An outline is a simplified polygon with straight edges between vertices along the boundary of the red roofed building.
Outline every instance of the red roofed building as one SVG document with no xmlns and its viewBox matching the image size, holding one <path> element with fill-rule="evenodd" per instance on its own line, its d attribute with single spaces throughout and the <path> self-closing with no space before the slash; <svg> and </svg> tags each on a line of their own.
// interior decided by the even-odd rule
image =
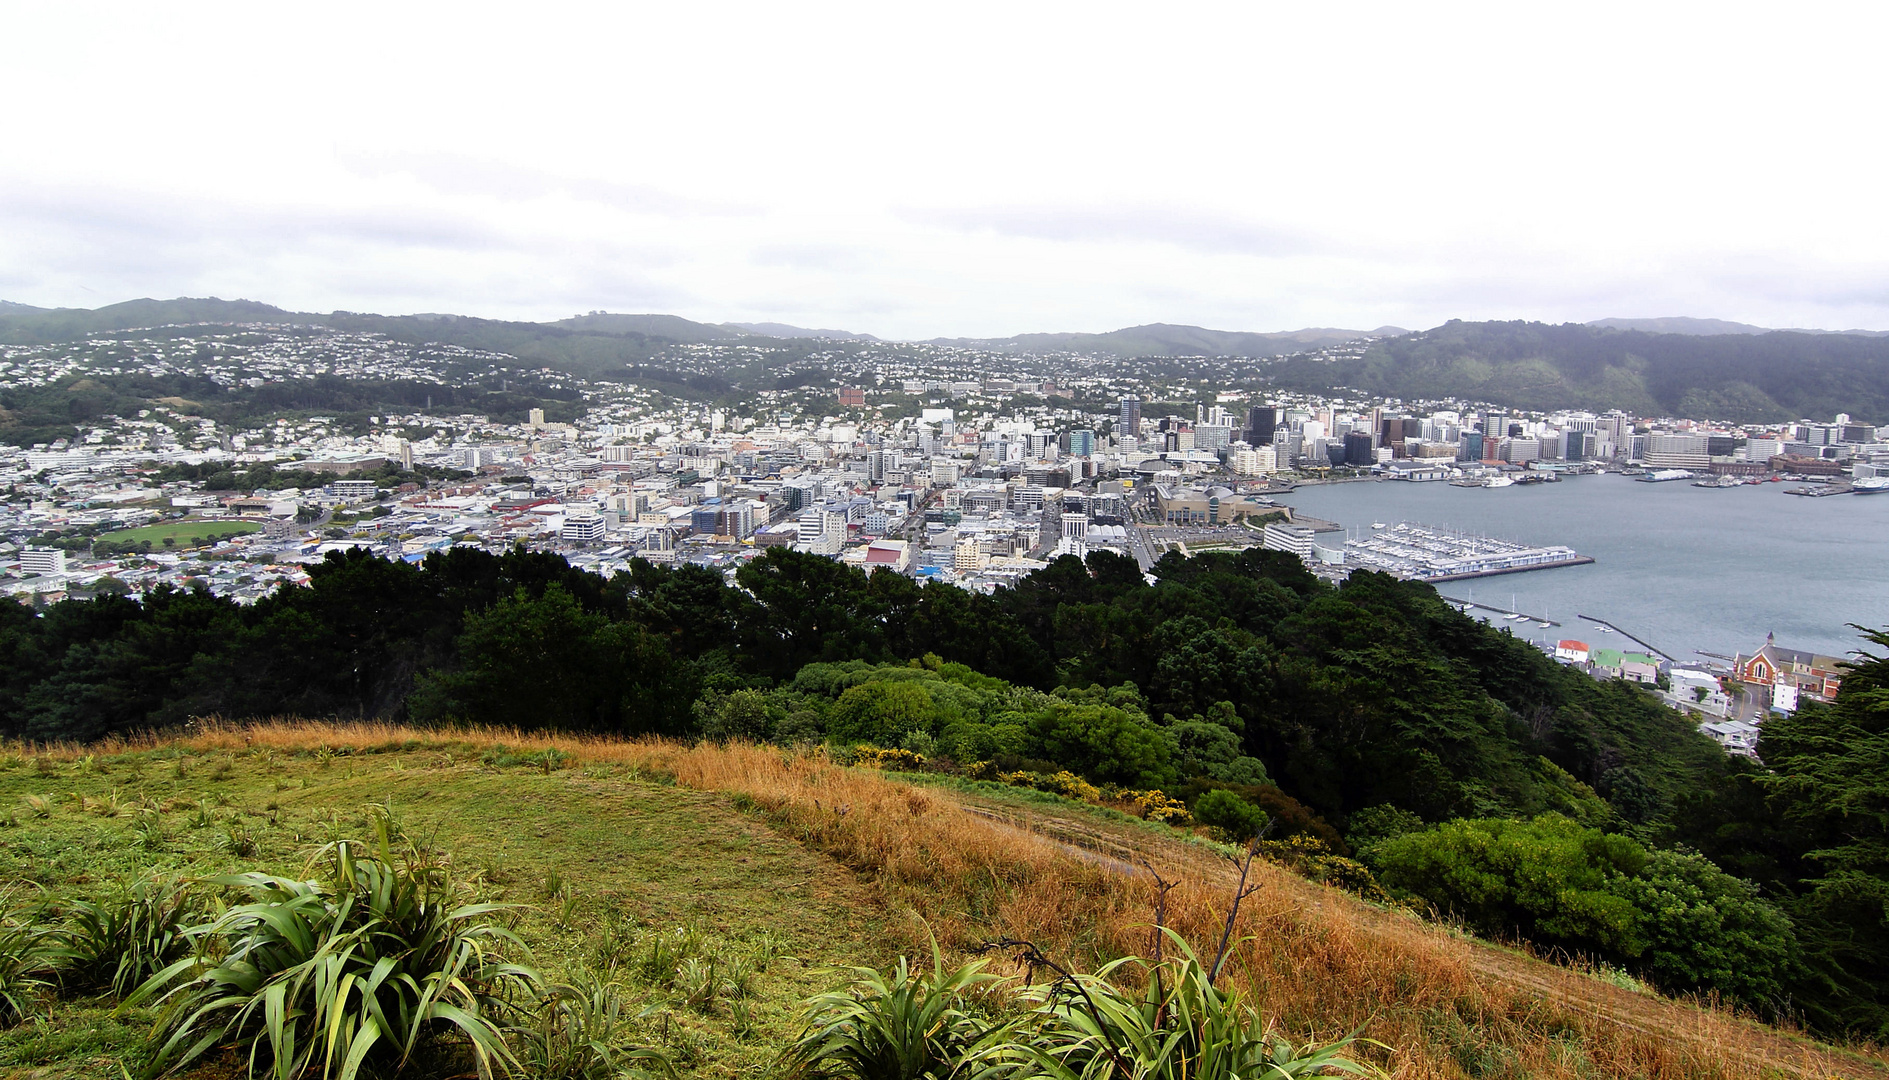
<svg viewBox="0 0 1889 1080">
<path fill-rule="evenodd" d="M 883 540 L 873 542 L 867 547 L 863 565 L 869 572 L 881 569 L 891 569 L 898 572 L 904 572 L 910 566 L 910 551 L 907 542 L 898 540 Z"/>
<path fill-rule="evenodd" d="M 1555 651 L 1555 657 L 1559 660 L 1576 663 L 1584 663 L 1589 660 L 1590 648 L 1588 644 L 1577 640 L 1567 639 L 1558 642 Z"/>
<path fill-rule="evenodd" d="M 1773 635 L 1768 635 L 1766 644 L 1750 656 L 1740 655 L 1734 659 L 1734 675 L 1744 682 L 1773 688 L 1786 687 L 1813 700 L 1827 702 L 1834 699 L 1841 685 L 1841 665 L 1845 662 L 1837 658 L 1776 646 Z"/>
</svg>

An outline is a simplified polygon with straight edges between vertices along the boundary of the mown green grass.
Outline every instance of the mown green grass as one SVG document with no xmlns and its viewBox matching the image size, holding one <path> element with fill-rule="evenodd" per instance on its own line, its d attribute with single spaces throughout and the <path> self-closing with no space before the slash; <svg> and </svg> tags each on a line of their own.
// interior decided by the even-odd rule
<svg viewBox="0 0 1889 1080">
<path fill-rule="evenodd" d="M 167 538 L 173 539 L 177 544 L 196 543 L 212 535 L 248 534 L 260 531 L 261 526 L 253 522 L 217 519 L 187 519 L 173 522 L 166 522 L 102 534 L 98 539 L 119 543 L 135 543 L 147 540 L 158 546 Z"/>
<path fill-rule="evenodd" d="M 795 1035 L 799 1003 L 831 981 L 816 968 L 888 962 L 907 926 L 871 901 L 863 885 L 836 863 L 778 835 L 720 795 L 677 788 L 618 766 L 567 768 L 482 762 L 477 752 L 428 749 L 352 755 L 287 755 L 267 750 L 202 755 L 168 749 L 63 763 L 17 753 L 0 757 L 0 881 L 17 882 L 13 902 L 50 903 L 96 895 L 153 870 L 206 876 L 247 869 L 314 877 L 308 860 L 325 842 L 372 837 L 380 816 L 410 841 L 448 852 L 469 897 L 519 904 L 506 918 L 551 978 L 616 961 L 615 976 L 629 991 L 638 1039 L 669 1050 L 686 1076 L 757 1075 Z M 137 1071 L 152 1013 L 117 1009 L 110 999 L 60 1000 L 38 1021 L 0 1032 L 0 1075 L 118 1078 L 121 1062 Z M 669 981 L 670 957 L 692 954 L 724 964 L 741 961 L 759 970 L 746 1001 L 723 995 L 706 1005 L 689 1004 Z M 48 799 L 44 817 L 25 796 Z"/>
</svg>

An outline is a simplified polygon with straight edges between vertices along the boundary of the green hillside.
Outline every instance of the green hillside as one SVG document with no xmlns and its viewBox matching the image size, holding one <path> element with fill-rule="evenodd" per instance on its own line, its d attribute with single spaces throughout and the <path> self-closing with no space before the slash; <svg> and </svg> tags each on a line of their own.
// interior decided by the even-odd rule
<svg viewBox="0 0 1889 1080">
<path fill-rule="evenodd" d="M 318 878 L 321 846 L 341 839 L 374 840 L 378 827 L 391 826 L 395 849 L 427 851 L 450 867 L 462 901 L 508 904 L 501 914 L 548 978 L 560 981 L 615 964 L 624 997 L 623 1040 L 661 1048 L 689 1075 L 732 1076 L 763 1068 L 792 1035 L 796 1002 L 829 984 L 819 966 L 887 962 L 897 947 L 884 933 L 900 926 L 843 867 L 742 813 L 727 796 L 684 788 L 615 763 L 570 769 L 559 755 L 515 755 L 489 741 L 438 739 L 393 752 L 365 753 L 345 745 L 319 751 L 237 747 L 233 752 L 181 744 L 114 754 L 26 757 L 15 747 L 0 760 L 0 805 L 7 807 L 0 861 L 9 918 L 49 906 L 57 912 L 143 879 L 200 879 L 244 870 Z M 151 1056 L 144 1037 L 159 1013 L 150 1007 L 118 1008 L 109 993 L 76 993 L 27 1024 L 0 1029 L 0 1074 L 121 1079 L 121 1062 L 136 1072 Z M 720 965 L 714 983 L 692 999 L 675 985 L 678 965 L 691 958 Z M 236 1075 L 220 1065 L 197 1075 Z"/>
<path fill-rule="evenodd" d="M 1269 855 L 1241 870 L 1198 830 L 1155 825 L 1069 799 L 926 774 L 841 766 L 823 750 L 277 721 L 249 727 L 203 724 L 170 736 L 81 747 L 0 747 L 0 875 L 16 884 L 1 915 L 0 1074 L 54 1080 L 119 1080 L 160 1070 L 163 1036 L 189 1014 L 162 1010 L 137 977 L 182 957 L 154 986 L 194 985 L 190 941 L 160 936 L 158 926 L 192 927 L 215 971 L 240 972 L 216 943 L 253 932 L 274 943 L 251 966 L 267 972 L 302 954 L 353 963 L 289 932 L 343 897 L 382 910 L 361 865 L 383 859 L 466 930 L 485 935 L 485 960 L 526 965 L 531 979 L 486 965 L 463 972 L 470 985 L 510 977 L 515 992 L 476 1003 L 518 1064 L 493 1057 L 491 1073 L 543 1080 L 781 1075 L 781 1055 L 812 1017 L 804 1001 L 859 978 L 834 966 L 860 964 L 887 971 L 897 953 L 920 958 L 918 1001 L 935 992 L 927 954 L 935 940 L 946 971 L 979 956 L 1004 983 L 957 999 L 979 1023 L 1016 1023 L 1033 1000 L 1021 983 L 1054 974 L 978 947 L 999 938 L 1029 940 L 1052 962 L 1087 971 L 1148 949 L 1155 912 L 1180 945 L 1211 958 L 1227 928 L 1235 933 L 1218 989 L 1227 1012 L 1301 1048 L 1359 1031 L 1366 1076 L 1591 1078 L 1881 1075 L 1879 1057 L 1829 1049 L 1723 1011 L 1663 998 L 1617 973 L 1572 970 L 1491 946 L 1298 877 Z M 362 1046 L 363 1076 L 475 1076 L 468 1045 L 442 1017 L 405 1063 L 386 1044 Z M 205 1043 L 201 1059 L 172 1076 L 241 1077 L 252 1046 L 266 1076 L 270 1027 L 259 1010 L 245 1037 Z M 394 980 L 338 994 L 392 1003 L 412 996 Z M 411 912 L 377 925 L 388 942 L 431 923 Z M 151 915 L 142 932 L 107 916 L 132 909 Z M 1141 986 L 1132 964 L 1112 977 L 1131 992 Z M 268 1022 L 315 1030 L 292 1009 Z M 856 990 L 867 1007 L 896 1007 Z M 323 1001 L 318 985 L 294 1001 Z"/>
<path fill-rule="evenodd" d="M 1373 331 L 1319 328 L 1273 333 L 1218 331 L 1195 326 L 1154 323 L 1103 333 L 1027 333 L 1000 339 L 940 339 L 942 343 L 974 345 L 1020 352 L 1052 352 L 1061 351 L 1110 353 L 1126 357 L 1151 356 L 1236 356 L 1265 357 L 1336 344 L 1365 337 L 1405 333 L 1397 327 L 1382 327 Z"/>
<path fill-rule="evenodd" d="M 1288 360 L 1267 373 L 1276 385 L 1310 392 L 1344 387 L 1371 394 L 1416 399 L 1457 398 L 1535 410 L 1568 409 L 1621 410 L 1640 416 L 1669 415 L 1757 423 L 1831 417 L 1841 411 L 1867 422 L 1889 422 L 1889 340 L 1869 336 L 1791 332 L 1710 335 L 1644 332 L 1573 324 L 1451 321 L 1442 327 L 1373 343 L 1362 356 L 1331 361 L 1302 357 Z"/>
</svg>

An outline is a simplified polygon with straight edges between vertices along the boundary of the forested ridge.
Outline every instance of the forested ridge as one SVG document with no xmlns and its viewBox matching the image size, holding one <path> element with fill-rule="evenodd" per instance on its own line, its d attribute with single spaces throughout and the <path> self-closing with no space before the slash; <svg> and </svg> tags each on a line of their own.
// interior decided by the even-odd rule
<svg viewBox="0 0 1889 1080">
<path fill-rule="evenodd" d="M 1417 400 L 1457 398 L 1531 410 L 1623 410 L 1634 416 L 1673 416 L 1761 424 L 1808 418 L 1827 420 L 1842 411 L 1868 423 L 1889 423 L 1889 340 L 1878 337 L 1780 331 L 1751 335 L 1691 335 L 1524 321 L 1468 322 L 1454 320 L 1433 329 L 1373 342 L 1361 355 L 1331 361 L 1298 357 L 1271 368 L 1268 376 L 1280 387 L 1315 392 L 1347 387 L 1369 394 Z"/>
<path fill-rule="evenodd" d="M 1725 756 L 1689 722 L 1632 684 L 1596 681 L 1453 609 L 1429 587 L 1362 571 L 1334 589 L 1286 554 L 1254 550 L 1162 559 L 1150 584 L 1132 560 L 1105 553 L 1064 559 L 990 596 L 773 548 L 728 579 L 713 569 L 640 563 L 606 581 L 551 554 L 450 549 L 414 564 L 339 553 L 311 568 L 311 581 L 245 607 L 198 590 L 62 601 L 41 611 L 0 604 L 0 728 L 11 738 L 81 740 L 188 723 L 193 717 L 334 716 L 899 748 L 940 767 L 1076 773 L 1089 783 L 1182 796 L 1200 822 L 1236 831 L 1267 818 L 1331 856 L 1360 859 L 1392 895 L 1432 907 L 1488 935 L 1520 936 L 1630 968 L 1668 990 L 1713 990 L 1834 1032 L 1889 1033 L 1889 805 L 1875 792 L 1889 764 L 1889 680 L 1879 659 L 1850 673 L 1840 703 L 1766 725 L 1763 767 Z"/>
</svg>

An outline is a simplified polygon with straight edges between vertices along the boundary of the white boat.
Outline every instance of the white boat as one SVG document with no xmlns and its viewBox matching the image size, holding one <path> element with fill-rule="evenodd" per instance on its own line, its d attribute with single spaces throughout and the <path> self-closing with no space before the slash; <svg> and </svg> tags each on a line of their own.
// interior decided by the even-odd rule
<svg viewBox="0 0 1889 1080">
<path fill-rule="evenodd" d="M 1375 530 L 1380 530 L 1386 528 L 1388 524 L 1381 522 L 1373 522 L 1371 527 Z"/>
<path fill-rule="evenodd" d="M 1514 485 L 1515 481 L 1511 478 L 1504 476 L 1490 477 L 1484 486 L 1490 488 L 1503 488 Z"/>
</svg>

